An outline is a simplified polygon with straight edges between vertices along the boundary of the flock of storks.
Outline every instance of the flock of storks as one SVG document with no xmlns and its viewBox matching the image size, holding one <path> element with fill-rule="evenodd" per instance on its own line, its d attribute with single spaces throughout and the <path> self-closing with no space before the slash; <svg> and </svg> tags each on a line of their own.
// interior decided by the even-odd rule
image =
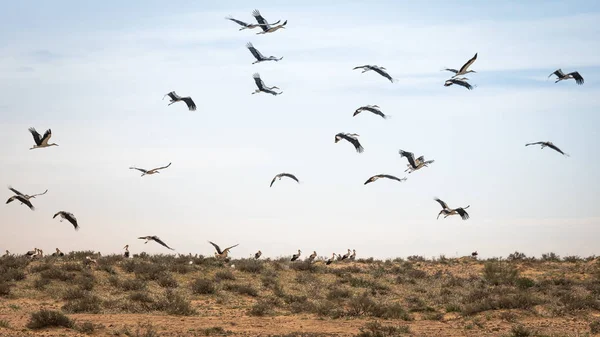
<svg viewBox="0 0 600 337">
<path fill-rule="evenodd" d="M 241 30 L 258 28 L 262 29 L 256 34 L 268 34 L 286 28 L 287 20 L 280 24 L 281 20 L 269 24 L 257 9 L 251 12 L 257 23 L 248 23 L 229 17 L 225 18 L 241 25 Z M 458 85 L 471 90 L 475 87 L 468 83 L 468 78 L 459 76 L 477 72 L 468 68 L 477 60 L 477 53 L 459 69 L 446 68 L 442 70 L 454 73 L 452 77 L 444 82 L 444 86 Z M 399 155 L 406 158 L 408 162 L 406 172 L 411 173 L 432 164 L 435 160 L 425 160 L 424 156 L 415 157 L 412 152 L 400 150 Z M 42 193 L 30 195 L 20 192 L 9 185 L 9 190 L 14 193 L 6 202 L 6 205 L 16 200 L 22 204 L 28 206 L 31 210 L 35 210 L 31 200 L 48 192 L 48 189 Z M 54 143 L 49 143 L 52 133 L 49 128 L 42 137 L 33 127 L 29 129 L 35 143 L 30 149 L 46 148 L 59 145 Z M 437 219 L 443 214 L 445 218 L 452 215 L 458 215 L 464 220 L 469 219 L 469 215 L 465 210 L 471 206 L 451 208 L 439 198 L 434 198 L 442 207 Z M 352 144 L 358 153 L 362 153 L 364 149 L 358 139 L 359 135 L 352 133 L 337 133 L 335 137 L 335 143 L 344 140 Z M 273 89 L 281 90 L 276 86 L 267 87 L 257 72 L 253 76 L 257 89 L 251 94 L 264 93 L 275 95 L 281 95 L 282 91 L 277 92 Z M 375 65 L 364 65 L 353 68 L 353 70 L 362 69 L 362 73 L 373 71 L 393 83 L 397 81 L 388 73 L 386 68 Z M 559 68 L 548 76 L 556 75 L 557 79 L 555 83 L 573 78 L 579 86 L 585 82 L 583 78 L 577 71 L 566 74 Z M 284 57 L 265 56 L 249 42 L 246 46 L 256 60 L 252 64 L 268 61 L 281 61 Z M 171 91 L 163 97 L 170 96 L 170 105 L 179 102 L 184 102 L 190 111 L 196 111 L 196 105 L 191 97 L 182 97 Z M 386 119 L 391 117 L 382 112 L 378 105 L 366 105 L 355 110 L 353 117 L 365 111 Z M 72 224 L 75 230 L 80 229 L 77 220 L 73 214 L 65 211 L 60 211 L 54 214 L 53 218 L 59 216 L 61 223 L 64 219 Z M 542 149 L 548 147 L 565 156 L 569 156 L 550 141 L 526 143 L 525 146 L 540 145 Z M 381 178 L 404 182 L 406 177 L 400 178 L 387 174 L 377 174 L 365 181 L 364 186 Z M 228 259 L 229 251 L 238 244 L 222 249 L 216 244 L 208 241 L 216 250 L 215 257 Z M 355 259 L 356 253 L 354 249 L 352 254 L 348 248 L 348 253 L 343 255 L 333 253 L 332 257 L 326 263 L 330 264 L 335 260 Z M 171 163 L 167 165 L 148 170 L 141 168 L 129 167 L 142 172 L 141 176 L 156 174 L 169 167 Z M 146 242 L 154 241 L 170 250 L 174 250 L 158 237 L 153 235 L 138 237 Z M 284 177 L 292 179 L 299 183 L 299 179 L 292 173 L 279 173 L 271 180 L 270 187 L 277 181 Z M 43 256 L 43 251 L 36 248 L 26 254 L 32 257 Z M 302 252 L 298 249 L 298 253 L 293 255 L 291 261 L 298 260 Z M 312 262 L 317 255 L 315 251 L 307 259 Z M 125 245 L 125 256 L 129 258 L 129 246 Z M 262 253 L 260 249 L 253 257 L 257 259 L 261 257 Z M 57 248 L 54 254 L 64 254 Z"/>
</svg>

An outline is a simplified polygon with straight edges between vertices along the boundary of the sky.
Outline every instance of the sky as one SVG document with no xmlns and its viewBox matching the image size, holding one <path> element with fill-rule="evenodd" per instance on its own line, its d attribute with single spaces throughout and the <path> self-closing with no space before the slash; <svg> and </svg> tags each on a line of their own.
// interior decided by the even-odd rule
<svg viewBox="0 0 600 337">
<path fill-rule="evenodd" d="M 213 255 L 208 239 L 222 246 L 241 244 L 232 250 L 232 257 L 247 257 L 260 249 L 266 257 L 289 256 L 300 249 L 308 256 L 314 249 L 322 257 L 356 248 L 357 257 L 463 256 L 477 250 L 481 257 L 506 256 L 515 251 L 537 256 L 549 252 L 565 255 L 597 256 L 600 231 L 600 160 L 598 156 L 600 113 L 600 3 L 592 1 L 428 1 L 416 2 L 382 1 L 218 1 L 126 1 L 91 2 L 70 1 L 4 3 L 0 22 L 0 186 L 12 186 L 26 194 L 49 192 L 33 200 L 36 211 L 14 202 L 0 208 L 0 248 L 19 254 L 37 247 L 45 252 L 83 250 L 118 253 L 129 243 L 131 252 L 172 253 L 153 242 L 146 244 L 136 237 L 155 234 L 180 253 Z M 270 22 L 288 20 L 287 28 L 261 36 L 223 18 L 229 15 L 250 23 L 254 7 Z M 459 67 L 477 52 L 478 57 L 468 77 L 474 89 L 442 85 L 451 74 L 440 69 Z M 436 161 L 431 166 L 410 174 L 404 173 L 407 161 L 397 153 L 400 148 Z M 470 205 L 467 222 L 457 216 L 436 220 L 440 207 L 432 198 L 439 197 L 453 207 Z M 29 150 L 34 142 L 27 128 L 51 129 L 57 147 Z M 580 72 L 586 83 L 580 87 L 572 80 L 556 83 L 547 76 L 557 69 Z M 283 95 L 250 95 L 256 88 L 251 75 L 257 71 L 268 86 L 279 86 Z M 168 106 L 162 95 L 172 91 L 194 98 L 198 111 L 190 112 L 182 102 Z M 383 65 L 398 82 L 392 83 L 373 72 L 363 73 L 352 68 L 364 64 Z M 348 142 L 333 143 L 338 132 L 357 133 L 365 151 L 359 155 Z M 282 61 L 253 64 L 254 59 L 245 46 L 249 41 L 265 55 L 283 57 Z M 352 117 L 356 107 L 377 103 L 390 120 L 367 113 Z M 76 215 L 81 230 L 51 217 L 60 209 Z M 153 168 L 172 163 L 163 173 L 141 178 L 130 166 Z M 403 183 L 383 179 L 363 186 L 369 176 L 382 173 L 409 178 Z M 551 140 L 571 157 L 524 143 Z M 269 187 L 270 180 L 279 172 L 295 173 L 301 184 L 284 179 Z"/>
</svg>

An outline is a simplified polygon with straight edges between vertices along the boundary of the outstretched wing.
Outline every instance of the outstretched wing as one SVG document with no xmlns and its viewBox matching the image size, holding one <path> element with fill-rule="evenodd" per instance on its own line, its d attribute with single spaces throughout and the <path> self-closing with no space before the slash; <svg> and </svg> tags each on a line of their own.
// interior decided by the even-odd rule
<svg viewBox="0 0 600 337">
<path fill-rule="evenodd" d="M 256 74 L 253 74 L 253 77 L 257 86 L 260 89 L 258 90 L 263 90 L 265 89 L 265 85 L 263 81 L 261 79 L 259 74 L 258 73 L 254 73 Z"/>
<path fill-rule="evenodd" d="M 270 29 L 270 26 L 264 18 L 256 8 L 252 13 L 255 18 L 259 24 L 263 31 L 268 31 L 266 30 Z"/>
<path fill-rule="evenodd" d="M 40 196 L 45 194 L 49 191 L 46 189 L 43 193 L 35 194 L 30 197 L 33 197 Z"/>
<path fill-rule="evenodd" d="M 549 143 L 548 145 L 547 143 L 547 146 L 560 153 L 566 156 L 570 156 L 569 155 L 563 152 L 563 151 L 553 144 Z"/>
<path fill-rule="evenodd" d="M 140 171 L 144 173 L 147 173 L 147 170 L 141 168 L 133 167 L 128 168 L 130 169 L 134 169 Z"/>
<path fill-rule="evenodd" d="M 255 58 L 259 61 L 263 60 L 266 58 L 251 44 L 253 43 L 248 42 L 246 46 Z"/>
<path fill-rule="evenodd" d="M 364 150 L 364 149 L 358 140 L 358 139 L 351 135 L 347 134 L 340 134 L 340 136 L 352 144 L 355 148 L 358 153 L 362 153 Z"/>
<path fill-rule="evenodd" d="M 60 215 L 62 212 L 63 211 L 61 211 L 57 212 L 55 215 L 54 213 L 53 219 Z"/>
<path fill-rule="evenodd" d="M 276 175 L 272 180 L 270 184 L 270 187 L 272 187 L 272 186 L 278 177 L 280 175 Z"/>
<path fill-rule="evenodd" d="M 171 164 L 170 162 L 168 165 L 161 167 L 153 169 L 156 170 L 154 171 L 164 169 L 168 168 Z"/>
<path fill-rule="evenodd" d="M 458 74 L 458 70 L 449 68 L 446 68 L 442 70 L 450 71 L 456 74 L 457 72 Z"/>
<path fill-rule="evenodd" d="M 584 82 L 584 80 L 582 76 L 577 72 L 572 72 L 566 75 L 571 75 L 575 80 L 578 85 L 582 85 Z"/>
<path fill-rule="evenodd" d="M 468 68 L 470 66 L 474 63 L 477 58 L 477 52 L 474 56 L 461 67 L 460 72 L 465 72 Z"/>
<path fill-rule="evenodd" d="M 24 196 L 18 195 L 14 197 L 15 199 L 28 206 L 31 210 L 35 210 L 35 208 L 28 199 L 27 200 Z"/>
<path fill-rule="evenodd" d="M 468 82 L 457 79 L 452 79 L 448 81 L 453 82 L 451 83 L 456 84 L 464 87 L 468 89 L 468 90 L 472 90 L 472 87 Z"/>
<path fill-rule="evenodd" d="M 459 208 L 455 210 L 461 217 L 464 221 L 465 220 L 469 219 L 469 215 L 463 208 Z"/>
<path fill-rule="evenodd" d="M 360 69 L 371 69 L 371 66 L 369 65 L 365 65 L 361 66 L 358 66 L 353 68 L 353 70 Z"/>
<path fill-rule="evenodd" d="M 216 250 L 218 254 L 222 254 L 222 252 L 219 246 L 216 244 L 210 241 L 208 241 Z"/>
<path fill-rule="evenodd" d="M 299 183 L 299 181 L 296 176 L 292 175 L 294 174 L 286 173 L 281 173 L 281 177 L 282 176 L 288 177 L 294 180 Z"/>
<path fill-rule="evenodd" d="M 51 129 L 48 129 L 44 134 L 41 140 L 42 145 L 43 144 L 47 144 L 50 139 L 52 135 Z"/>
<path fill-rule="evenodd" d="M 34 141 L 38 146 L 42 144 L 41 141 L 42 140 L 41 135 L 35 130 L 36 129 L 32 127 L 28 129 L 32 135 L 34 139 Z"/>
<path fill-rule="evenodd" d="M 380 177 L 389 179 L 394 180 L 401 182 L 407 180 L 406 178 L 399 178 L 391 175 L 383 174 L 382 174 L 378 176 L 380 176 Z"/>
<path fill-rule="evenodd" d="M 191 97 L 184 97 L 186 98 L 182 98 L 182 99 L 186 104 L 187 105 L 189 110 L 191 111 L 195 111 L 196 110 L 196 106 L 194 102 Z"/>
<path fill-rule="evenodd" d="M 170 247 L 158 237 L 157 236 L 153 236 L 152 239 L 153 240 L 163 246 L 171 250 L 175 250 L 174 249 Z"/>
<path fill-rule="evenodd" d="M 177 101 L 181 99 L 181 96 L 178 95 L 173 91 L 169 93 L 164 96 L 169 96 L 172 102 L 173 101 Z M 163 98 L 164 100 L 164 97 Z"/>
<path fill-rule="evenodd" d="M 444 209 L 448 209 L 448 205 L 445 202 L 438 198 L 434 198 L 434 200 L 438 202 L 442 207 Z"/>
<path fill-rule="evenodd" d="M 224 251 L 227 251 L 233 248 L 238 246 L 240 244 L 236 244 L 236 245 L 231 246 L 225 249 Z"/>
<path fill-rule="evenodd" d="M 9 189 L 10 190 L 17 195 L 22 196 L 24 196 L 24 194 L 15 189 L 10 186 L 8 187 Z"/>
<path fill-rule="evenodd" d="M 541 141 L 540 142 L 536 142 L 530 143 L 525 144 L 525 146 L 536 145 L 544 144 L 546 142 Z"/>
<path fill-rule="evenodd" d="M 400 149 L 398 153 L 402 156 L 400 157 L 406 157 L 408 161 L 412 168 L 416 168 L 417 166 L 415 162 L 414 154 L 411 152 L 405 151 Z"/>
<path fill-rule="evenodd" d="M 377 68 L 372 68 L 373 70 L 382 76 L 388 79 L 393 83 L 394 81 L 394 79 L 385 71 L 381 68 L 379 67 L 375 67 Z"/>
<path fill-rule="evenodd" d="M 559 78 L 561 78 L 565 76 L 565 75 L 561 69 L 559 69 L 555 71 L 548 76 L 549 77 L 553 76 L 551 75 L 555 75 Z"/>
<path fill-rule="evenodd" d="M 249 26 L 249 24 L 244 22 L 240 20 L 238 20 L 232 17 L 227 17 L 224 19 L 227 19 L 236 23 L 242 26 L 247 27 Z"/>
</svg>

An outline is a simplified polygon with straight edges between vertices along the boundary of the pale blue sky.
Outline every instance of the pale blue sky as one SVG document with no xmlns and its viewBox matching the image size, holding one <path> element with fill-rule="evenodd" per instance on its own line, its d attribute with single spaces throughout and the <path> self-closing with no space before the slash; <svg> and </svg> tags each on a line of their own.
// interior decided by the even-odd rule
<svg viewBox="0 0 600 337">
<path fill-rule="evenodd" d="M 483 256 L 505 256 L 517 249 L 533 256 L 546 252 L 585 255 L 598 254 L 600 185 L 599 135 L 600 4 L 592 1 L 426 1 L 422 2 L 272 1 L 175 2 L 143 1 L 84 3 L 77 1 L 4 3 L 0 18 L 0 156 L 0 186 L 11 185 L 27 194 L 50 189 L 47 195 L 34 199 L 35 212 L 17 204 L 4 205 L 0 213 L 0 248 L 20 252 L 39 247 L 48 252 L 59 246 L 63 251 L 90 249 L 110 254 L 130 243 L 132 252 L 167 253 L 162 247 L 135 239 L 143 235 L 157 235 L 181 253 L 213 254 L 209 239 L 223 245 L 239 243 L 232 256 L 245 258 L 260 248 L 266 256 L 290 255 L 299 249 L 325 256 L 354 247 L 360 256 L 465 255 L 476 249 Z M 437 161 L 430 167 L 409 175 L 407 182 L 378 181 L 364 187 L 363 182 L 373 174 L 384 173 L 402 176 L 407 162 L 397 154 L 400 148 Z M 229 15 L 248 22 L 255 7 L 270 21 L 288 20 L 287 30 L 257 36 L 255 30 L 238 31 L 239 26 L 223 18 Z M 442 86 L 449 73 L 439 71 L 444 67 L 459 67 L 476 52 L 480 54 L 469 77 L 476 90 Z M 435 221 L 439 208 L 433 197 L 443 198 L 452 207 L 470 205 L 468 222 L 456 217 Z M 33 141 L 26 128 L 32 126 L 41 131 L 51 127 L 58 147 L 29 151 Z M 253 72 L 259 72 L 267 85 L 278 85 L 285 92 L 282 96 L 253 95 Z M 556 84 L 546 76 L 556 69 L 581 72 L 586 84 L 578 86 L 571 80 Z M 199 111 L 189 113 L 183 104 L 170 105 L 161 97 L 171 90 L 194 99 Z M 337 132 L 357 132 L 366 152 L 358 155 L 348 143 L 333 144 Z M 351 70 L 362 64 L 384 65 L 399 82 L 393 84 L 375 74 Z M 249 41 L 265 55 L 284 56 L 281 62 L 256 64 L 244 45 Z M 352 118 L 355 108 L 376 103 L 393 118 L 386 120 L 364 113 Z M 572 155 L 568 159 L 550 150 L 524 146 L 526 142 L 550 140 Z M 79 232 L 51 217 L 58 210 L 71 211 L 82 226 Z M 174 163 L 161 174 L 142 178 L 128 166 L 154 167 Z M 296 173 L 302 184 L 282 179 L 269 189 L 270 178 L 282 171 Z"/>
</svg>

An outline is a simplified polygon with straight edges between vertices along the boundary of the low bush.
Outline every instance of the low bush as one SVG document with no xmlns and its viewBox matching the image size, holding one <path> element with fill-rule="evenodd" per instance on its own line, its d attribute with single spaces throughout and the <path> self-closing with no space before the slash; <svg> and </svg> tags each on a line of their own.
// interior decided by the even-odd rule
<svg viewBox="0 0 600 337">
<path fill-rule="evenodd" d="M 258 274 L 260 273 L 264 270 L 264 266 L 262 262 L 257 260 L 251 259 L 242 259 L 244 260 L 240 260 L 236 261 L 236 269 L 241 271 L 244 272 Z"/>
<path fill-rule="evenodd" d="M 242 295 L 248 295 L 246 296 L 256 297 L 259 295 L 258 290 L 251 285 L 249 284 L 244 284 L 228 283 L 223 286 L 224 290 L 235 292 Z"/>
<path fill-rule="evenodd" d="M 219 282 L 225 280 L 234 280 L 236 279 L 235 276 L 232 271 L 228 270 L 221 270 L 216 272 L 214 277 L 217 282 Z"/>
<path fill-rule="evenodd" d="M 72 320 L 63 314 L 57 311 L 47 310 L 44 309 L 37 312 L 32 313 L 30 320 L 26 326 L 30 329 L 41 329 L 49 327 L 59 327 L 72 328 L 73 324 Z"/>
<path fill-rule="evenodd" d="M 175 292 L 171 289 L 167 289 L 164 294 L 162 298 L 157 301 L 155 307 L 156 310 L 163 311 L 170 315 L 190 316 L 197 312 L 191 307 L 191 302 L 180 294 Z"/>
<path fill-rule="evenodd" d="M 208 279 L 199 278 L 192 282 L 191 287 L 193 293 L 202 295 L 205 294 L 212 294 L 216 293 L 216 288 L 213 281 Z"/>
</svg>

